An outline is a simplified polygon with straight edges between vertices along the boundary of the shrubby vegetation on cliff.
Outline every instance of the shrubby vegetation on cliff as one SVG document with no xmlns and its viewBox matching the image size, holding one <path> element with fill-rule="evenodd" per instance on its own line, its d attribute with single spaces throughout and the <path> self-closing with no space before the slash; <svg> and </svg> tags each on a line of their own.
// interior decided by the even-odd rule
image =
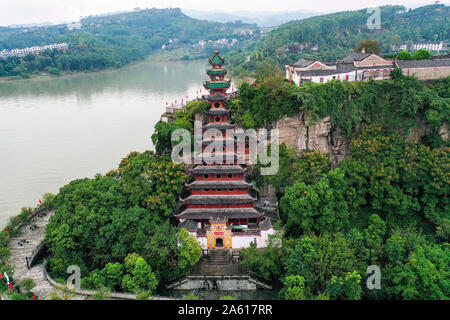
<svg viewBox="0 0 450 320">
<path fill-rule="evenodd" d="M 417 79 L 400 76 L 393 80 L 387 81 L 345 82 L 334 80 L 325 84 L 307 83 L 301 86 L 290 84 L 281 75 L 268 77 L 265 73 L 265 79 L 256 82 L 257 86 L 251 86 L 246 83 L 241 85 L 239 98 L 232 101 L 229 105 L 232 111 L 232 118 L 246 128 L 259 127 L 269 127 L 284 116 L 305 112 L 310 121 L 317 120 L 327 116 L 331 117 L 332 125 L 341 127 L 349 138 L 354 136 L 361 125 L 368 124 L 378 124 L 385 130 L 392 132 L 398 130 L 406 132 L 414 126 L 418 117 L 424 117 L 431 130 L 430 135 L 438 140 L 434 143 L 444 143 L 436 137 L 437 129 L 450 118 L 449 78 L 440 80 L 428 87 Z"/>
<path fill-rule="evenodd" d="M 243 84 L 240 97 L 230 103 L 235 120 L 247 127 L 269 126 L 284 115 L 306 112 L 311 122 L 330 115 L 333 125 L 340 126 L 351 140 L 351 155 L 332 170 L 328 156 L 316 151 L 306 151 L 300 156 L 291 148 L 284 145 L 280 146 L 280 169 L 277 175 L 258 178 L 258 165 L 254 174 L 258 185 L 269 183 L 273 185 L 279 198 L 281 223 L 283 227 L 282 244 L 275 237 L 265 253 L 253 248 L 243 249 L 244 264 L 266 280 L 279 281 L 282 286 L 279 297 L 286 299 L 447 299 L 450 295 L 448 266 L 450 262 L 450 205 L 448 195 L 450 191 L 450 148 L 436 132 L 440 126 L 448 123 L 450 113 L 449 94 L 449 78 L 437 81 L 427 87 L 415 79 L 399 77 L 391 81 L 355 83 L 332 82 L 325 84 L 308 84 L 301 87 L 291 85 L 280 78 L 271 77 L 254 87 Z M 423 117 L 431 130 L 430 135 L 418 142 L 405 142 L 405 133 L 415 125 L 418 117 Z M 366 269 L 372 264 L 381 268 L 381 290 L 368 290 Z"/>
</svg>

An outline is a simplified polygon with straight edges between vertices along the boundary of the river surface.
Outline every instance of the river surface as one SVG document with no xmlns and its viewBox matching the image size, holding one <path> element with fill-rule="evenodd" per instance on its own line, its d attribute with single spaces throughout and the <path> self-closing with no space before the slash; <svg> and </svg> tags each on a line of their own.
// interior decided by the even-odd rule
<svg viewBox="0 0 450 320">
<path fill-rule="evenodd" d="M 201 89 L 202 81 L 206 78 L 205 69 L 207 60 L 176 62 L 145 62 L 116 71 L 85 74 L 49 80 L 32 80 L 0 82 L 0 226 L 4 226 L 10 217 L 18 214 L 21 207 L 37 205 L 43 194 L 50 192 L 56 194 L 60 188 L 76 178 L 93 177 L 96 173 L 105 173 L 117 167 L 121 160 L 131 151 L 153 150 L 151 139 L 154 128 L 165 108 L 166 101 L 179 101 L 187 96 L 191 99 L 196 97 L 196 91 Z"/>
</svg>

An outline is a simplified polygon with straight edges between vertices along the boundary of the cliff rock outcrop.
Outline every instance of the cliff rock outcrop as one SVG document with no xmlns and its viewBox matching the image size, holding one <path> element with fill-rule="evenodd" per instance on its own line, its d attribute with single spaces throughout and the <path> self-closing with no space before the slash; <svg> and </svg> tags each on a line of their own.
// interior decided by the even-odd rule
<svg viewBox="0 0 450 320">
<path fill-rule="evenodd" d="M 330 117 L 326 117 L 317 121 L 310 121 L 304 112 L 302 112 L 297 115 L 290 117 L 286 116 L 276 122 L 276 127 L 279 131 L 280 139 L 280 143 L 284 143 L 288 146 L 292 147 L 300 153 L 310 150 L 319 150 L 323 153 L 329 153 L 333 168 L 337 167 L 339 162 L 347 158 L 350 154 L 350 145 L 351 139 L 348 138 L 340 127 L 336 125 L 332 125 Z M 399 133 L 405 137 L 405 141 L 418 141 L 430 132 L 430 129 L 423 118 L 418 118 L 414 127 L 409 130 L 407 135 L 399 129 Z M 438 131 L 444 140 L 448 142 L 449 134 L 448 127 L 445 123 Z M 357 127 L 357 132 L 361 129 Z"/>
</svg>

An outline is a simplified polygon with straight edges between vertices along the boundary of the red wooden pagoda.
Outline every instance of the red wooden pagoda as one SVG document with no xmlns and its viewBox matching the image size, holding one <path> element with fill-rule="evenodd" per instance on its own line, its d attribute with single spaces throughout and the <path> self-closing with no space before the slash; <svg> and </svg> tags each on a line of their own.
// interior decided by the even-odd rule
<svg viewBox="0 0 450 320">
<path fill-rule="evenodd" d="M 254 207 L 257 199 L 250 195 L 251 184 L 245 180 L 246 168 L 238 162 L 244 155 L 238 153 L 237 143 L 234 136 L 234 125 L 229 123 L 230 117 L 230 110 L 226 108 L 228 96 L 227 91 L 230 87 L 231 81 L 225 79 L 227 71 L 223 66 L 225 61 L 217 50 L 209 62 L 212 68 L 206 71 L 211 80 L 204 83 L 204 87 L 210 92 L 206 99 L 211 104 L 211 108 L 205 112 L 206 125 L 203 126 L 203 141 L 202 164 L 196 166 L 189 170 L 193 182 L 186 184 L 189 196 L 181 200 L 181 209 L 176 216 L 180 223 L 180 227 L 187 229 L 201 244 L 205 248 L 241 248 L 248 247 L 252 241 L 256 242 L 258 247 L 265 247 L 268 234 L 273 233 L 271 220 Z M 220 147 L 208 151 L 207 147 L 212 141 L 216 147 L 218 141 L 222 142 Z M 219 155 L 224 155 L 223 161 L 218 163 L 213 158 Z M 215 129 L 222 134 L 212 134 L 210 129 Z M 232 159 L 231 163 L 225 159 Z"/>
</svg>

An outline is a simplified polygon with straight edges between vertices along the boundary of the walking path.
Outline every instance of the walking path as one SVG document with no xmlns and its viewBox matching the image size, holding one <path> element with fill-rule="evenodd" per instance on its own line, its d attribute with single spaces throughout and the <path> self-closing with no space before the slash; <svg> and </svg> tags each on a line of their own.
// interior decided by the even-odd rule
<svg viewBox="0 0 450 320">
<path fill-rule="evenodd" d="M 34 216 L 31 223 L 21 227 L 19 235 L 11 238 L 9 248 L 12 254 L 8 262 L 14 269 L 14 276 L 15 282 L 20 283 L 24 278 L 32 278 L 37 285 L 31 290 L 35 292 L 39 299 L 46 299 L 53 288 L 47 280 L 44 273 L 44 267 L 42 263 L 37 265 L 28 270 L 26 257 L 30 258 L 37 247 L 43 240 L 45 236 L 45 227 L 54 212 L 52 211 L 44 211 Z"/>
</svg>

